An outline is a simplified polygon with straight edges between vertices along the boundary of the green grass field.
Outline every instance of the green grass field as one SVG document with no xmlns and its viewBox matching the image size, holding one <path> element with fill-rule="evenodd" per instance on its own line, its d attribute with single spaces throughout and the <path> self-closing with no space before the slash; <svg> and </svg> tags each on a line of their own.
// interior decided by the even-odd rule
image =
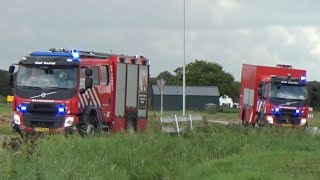
<svg viewBox="0 0 320 180">
<path fill-rule="evenodd" d="M 12 105 L 10 104 L 1 104 L 0 102 L 0 116 L 2 112 L 3 113 L 6 113 L 11 111 Z"/>
<path fill-rule="evenodd" d="M 62 136 L 49 136 L 42 138 L 34 145 L 30 144 L 23 144 L 18 150 L 6 149 L 0 149 L 0 179 L 133 179 L 320 179 L 320 161 L 318 157 L 320 152 L 320 136 L 307 134 L 303 129 L 280 129 L 275 127 L 257 128 L 246 128 L 236 125 L 229 126 L 200 124 L 194 131 L 176 135 L 165 134 L 160 132 L 159 122 L 151 111 L 148 131 L 144 133 L 129 134 L 125 133 L 107 134 L 89 138 L 84 138 L 73 136 L 66 138 Z M 224 119 L 236 119 L 237 113 L 204 114 L 211 118 Z M 310 123 L 320 125 L 318 121 L 318 112 Z M 165 115 L 172 115 L 180 112 L 166 112 Z M 192 114 L 200 114 L 200 112 L 188 112 Z"/>
<path fill-rule="evenodd" d="M 9 122 L 3 121 L 0 119 L 0 134 L 5 134 L 9 135 L 13 134 L 12 129 Z M 0 118 L 4 115 L 10 116 L 7 114 L 10 112 L 11 112 L 12 105 L 8 104 L 1 104 L 0 102 Z"/>
<path fill-rule="evenodd" d="M 258 129 L 235 126 L 227 127 L 217 125 L 215 126 L 206 126 L 199 128 L 195 131 L 179 135 L 170 135 L 157 132 L 151 132 L 139 134 L 128 134 L 124 133 L 110 134 L 92 138 L 81 138 L 76 136 L 67 138 L 60 136 L 51 136 L 39 140 L 36 146 L 25 145 L 17 152 L 4 151 L 0 152 L 0 179 L 320 179 L 319 169 L 320 161 L 318 157 L 320 150 L 320 144 L 319 137 L 306 134 L 303 130 L 268 128 Z"/>
</svg>

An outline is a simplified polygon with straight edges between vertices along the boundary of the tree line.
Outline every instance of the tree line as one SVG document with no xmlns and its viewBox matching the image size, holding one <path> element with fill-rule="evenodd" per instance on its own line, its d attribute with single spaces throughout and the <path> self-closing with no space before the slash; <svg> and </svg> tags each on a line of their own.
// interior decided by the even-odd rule
<svg viewBox="0 0 320 180">
<path fill-rule="evenodd" d="M 12 89 L 8 86 L 9 78 L 9 72 L 4 70 L 0 70 L 0 96 L 5 97 L 9 95 L 12 95 Z"/>
<path fill-rule="evenodd" d="M 221 95 L 225 94 L 230 96 L 237 103 L 239 98 L 240 92 L 240 82 L 234 80 L 234 77 L 229 73 L 223 70 L 222 66 L 216 63 L 202 60 L 196 60 L 186 65 L 186 85 L 195 86 L 217 86 Z M 150 85 L 156 85 L 156 79 L 164 79 L 167 85 L 182 85 L 182 74 L 183 70 L 182 67 L 177 67 L 179 68 L 174 69 L 173 74 L 167 71 L 160 72 L 158 76 L 150 78 Z M 310 106 L 315 108 L 315 110 L 320 110 L 320 82 L 316 81 L 309 81 L 309 86 Z"/>
<path fill-rule="evenodd" d="M 221 95 L 225 94 L 230 96 L 233 100 L 237 102 L 240 94 L 240 82 L 235 81 L 233 76 L 229 73 L 224 70 L 222 66 L 214 62 L 210 62 L 203 60 L 196 60 L 186 65 L 186 85 L 195 86 L 217 86 Z M 182 85 L 183 75 L 183 67 L 177 67 L 173 72 L 173 74 L 168 71 L 161 72 L 158 76 L 150 78 L 150 85 L 156 85 L 156 79 L 164 79 L 167 85 Z M 320 82 L 316 81 L 309 81 L 310 90 L 310 105 L 316 109 L 320 109 Z M 0 96 L 5 97 L 12 94 L 12 89 L 8 86 L 9 76 L 9 72 L 4 70 L 0 70 Z"/>
<path fill-rule="evenodd" d="M 238 102 L 240 91 L 240 82 L 235 81 L 233 76 L 229 73 L 225 71 L 222 66 L 216 63 L 203 60 L 197 60 L 186 65 L 186 74 L 185 72 L 186 80 L 186 85 L 191 86 L 217 86 L 221 95 L 225 94 L 232 98 L 234 101 Z M 183 79 L 183 67 L 179 67 L 173 70 L 174 74 L 172 74 L 168 71 L 161 72 L 157 77 L 150 78 L 150 85 L 156 85 L 156 79 L 162 79 L 166 81 L 166 85 L 182 85 Z"/>
</svg>

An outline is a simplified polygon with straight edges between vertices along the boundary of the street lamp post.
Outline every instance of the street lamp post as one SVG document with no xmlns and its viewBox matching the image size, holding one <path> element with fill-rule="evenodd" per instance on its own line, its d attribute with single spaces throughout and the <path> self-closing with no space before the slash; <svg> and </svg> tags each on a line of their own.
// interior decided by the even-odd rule
<svg viewBox="0 0 320 180">
<path fill-rule="evenodd" d="M 185 112 L 186 100 L 186 84 L 185 69 L 185 0 L 183 0 L 183 7 L 184 5 L 183 9 L 184 7 L 183 12 L 183 17 L 184 21 L 183 26 L 184 24 L 183 33 L 184 34 L 183 41 L 183 61 L 184 59 L 183 68 L 183 116 L 185 116 Z"/>
</svg>

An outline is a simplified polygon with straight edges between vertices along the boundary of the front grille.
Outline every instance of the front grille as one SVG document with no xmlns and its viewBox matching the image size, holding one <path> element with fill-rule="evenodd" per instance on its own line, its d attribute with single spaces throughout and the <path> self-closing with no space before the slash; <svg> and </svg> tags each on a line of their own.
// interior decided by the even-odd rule
<svg viewBox="0 0 320 180">
<path fill-rule="evenodd" d="M 56 104 L 52 103 L 45 103 L 31 102 L 28 106 L 28 112 L 35 112 L 52 113 L 57 113 L 57 111 L 58 109 Z"/>
<path fill-rule="evenodd" d="M 286 109 L 282 108 L 280 109 L 281 115 L 286 116 L 294 116 L 295 114 L 295 109 Z"/>
<path fill-rule="evenodd" d="M 49 128 L 54 128 L 54 122 L 48 122 L 34 121 L 30 121 L 30 126 L 34 128 L 36 127 Z"/>
<path fill-rule="evenodd" d="M 292 124 L 296 125 L 300 124 L 300 118 L 292 116 L 275 116 L 275 119 L 278 124 Z"/>
<path fill-rule="evenodd" d="M 23 114 L 23 122 L 25 126 L 34 128 L 34 127 L 53 128 L 59 128 L 63 125 L 64 119 L 65 117 L 62 115 L 51 114 L 37 113 L 27 113 Z"/>
</svg>

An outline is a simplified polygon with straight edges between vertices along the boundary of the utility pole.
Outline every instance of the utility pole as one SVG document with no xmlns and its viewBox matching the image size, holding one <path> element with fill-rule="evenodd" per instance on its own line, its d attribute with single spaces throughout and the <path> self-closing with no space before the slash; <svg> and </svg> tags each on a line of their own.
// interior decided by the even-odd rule
<svg viewBox="0 0 320 180">
<path fill-rule="evenodd" d="M 185 17 L 185 0 L 183 0 L 183 5 L 184 7 L 183 12 L 183 16 L 184 22 L 183 20 L 184 24 L 183 22 L 184 27 L 183 32 L 183 61 L 184 59 L 183 64 L 183 116 L 185 116 L 185 112 L 186 100 L 186 84 L 185 69 L 185 20 L 186 22 Z"/>
<path fill-rule="evenodd" d="M 161 89 L 160 93 L 161 95 L 161 106 L 160 117 L 162 117 L 163 113 L 163 96 L 164 86 L 164 82 L 162 78 L 161 80 Z"/>
</svg>

